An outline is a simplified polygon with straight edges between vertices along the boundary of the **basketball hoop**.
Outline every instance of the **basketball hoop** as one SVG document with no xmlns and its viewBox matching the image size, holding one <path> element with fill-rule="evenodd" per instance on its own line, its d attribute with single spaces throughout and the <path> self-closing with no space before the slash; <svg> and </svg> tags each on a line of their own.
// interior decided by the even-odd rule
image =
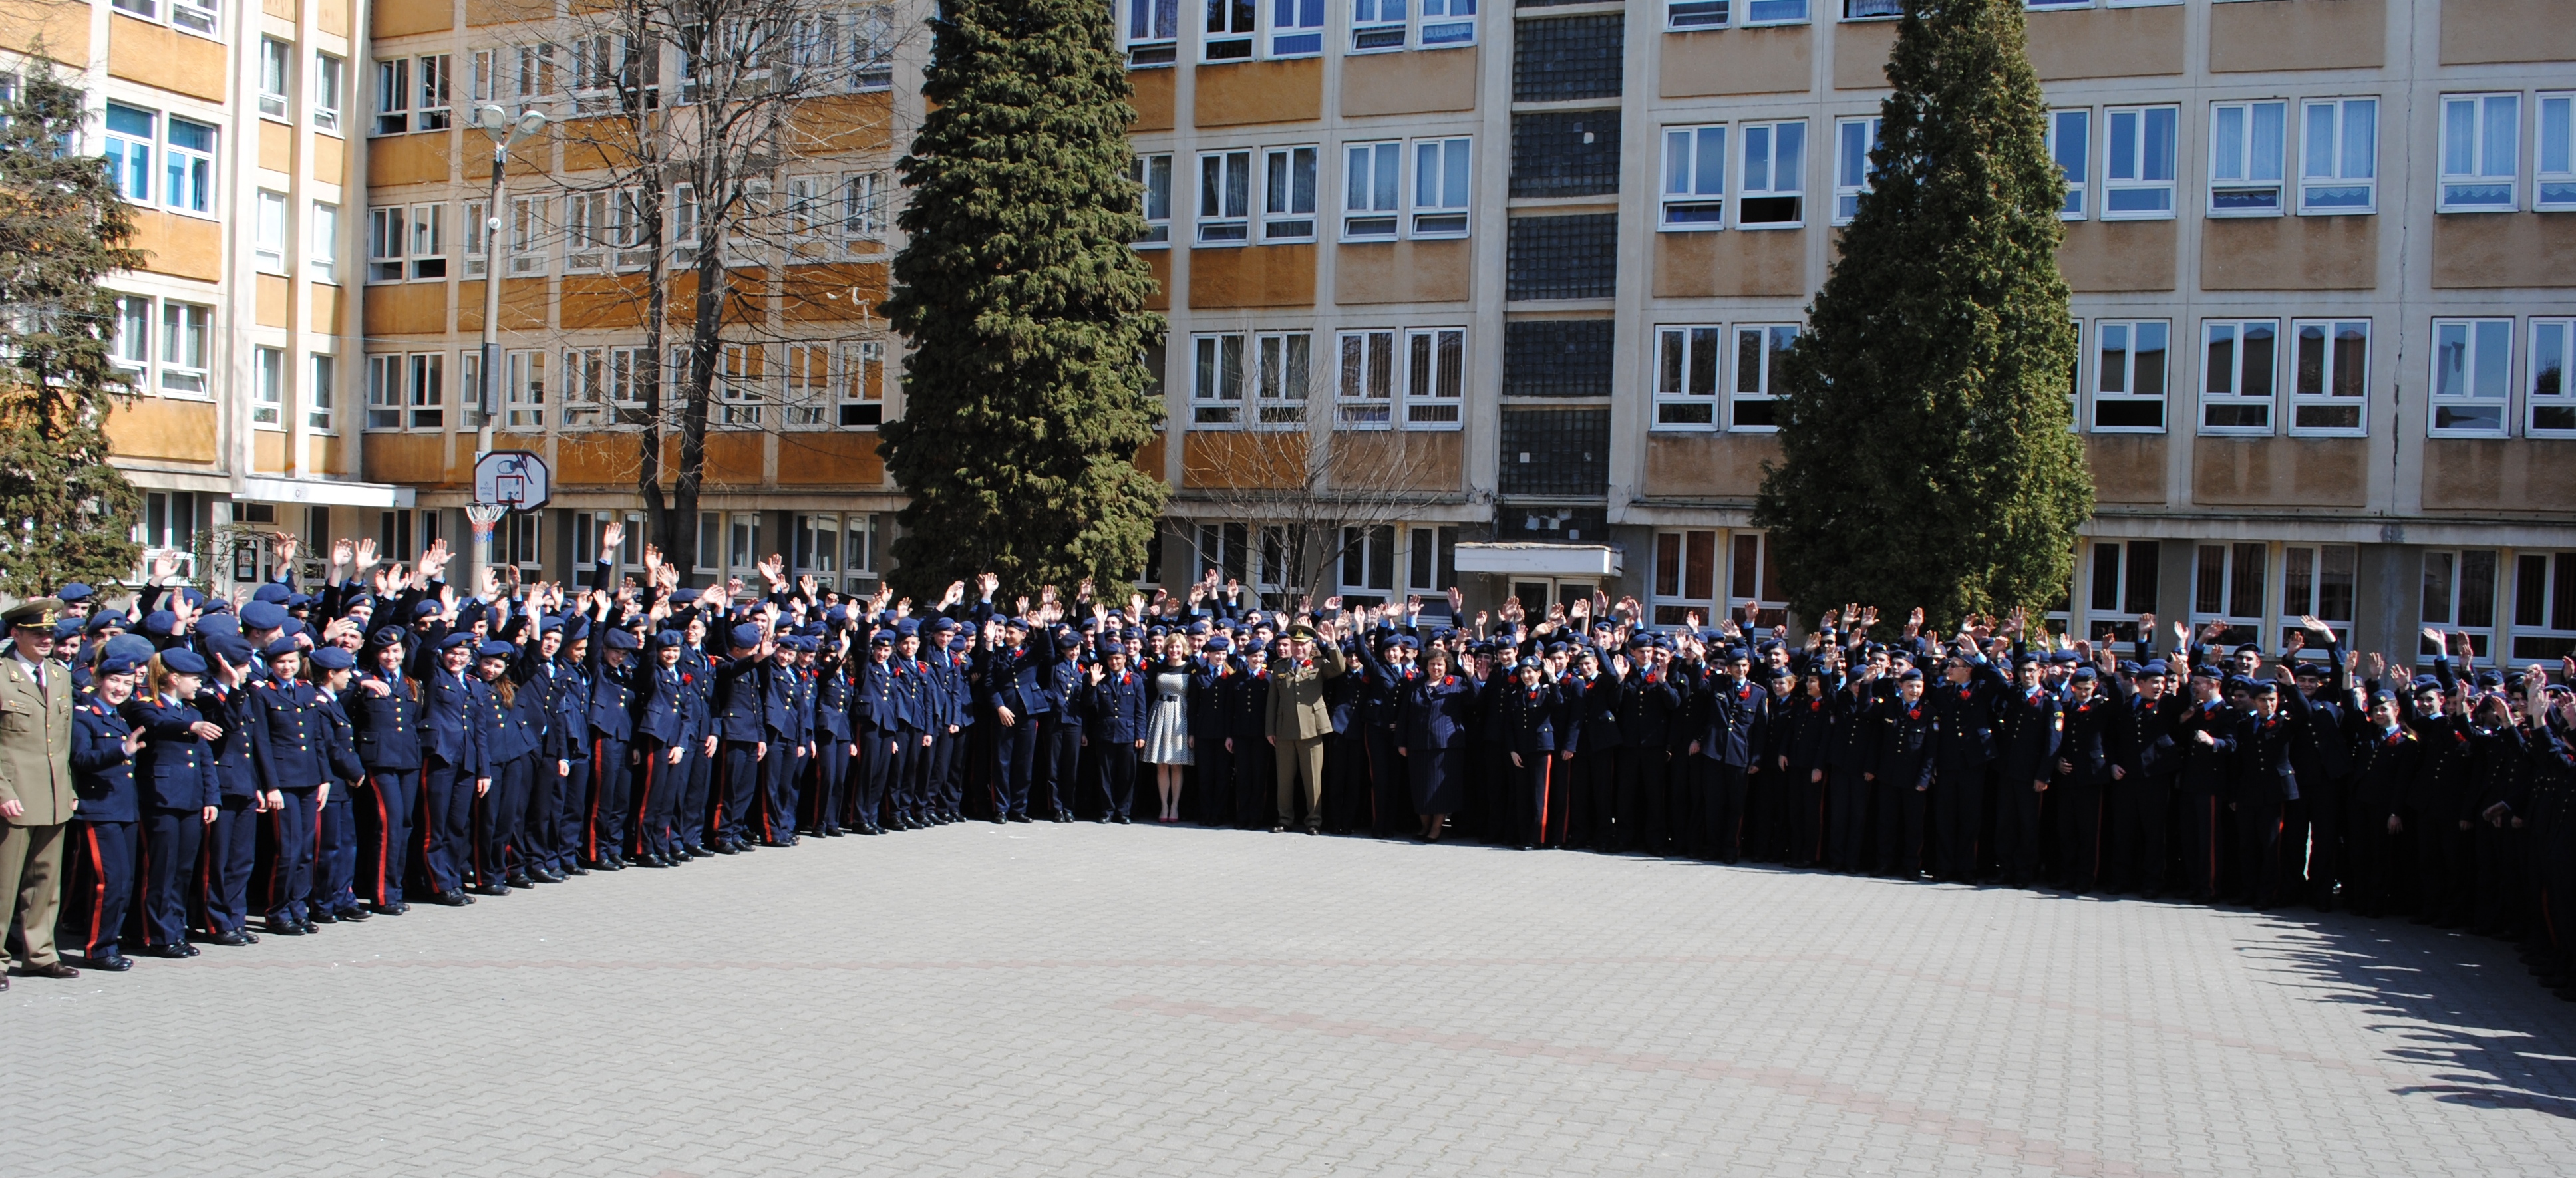
<svg viewBox="0 0 2576 1178">
<path fill-rule="evenodd" d="M 480 544 L 488 544 L 498 522 L 505 517 L 510 509 L 507 504 L 491 503 L 474 503 L 468 505 L 465 510 L 476 542 Z"/>
</svg>

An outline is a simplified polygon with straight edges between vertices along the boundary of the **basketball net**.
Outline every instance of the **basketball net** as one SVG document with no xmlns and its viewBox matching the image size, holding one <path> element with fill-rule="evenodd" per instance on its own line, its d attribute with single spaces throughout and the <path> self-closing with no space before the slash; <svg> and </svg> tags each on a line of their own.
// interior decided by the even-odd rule
<svg viewBox="0 0 2576 1178">
<path fill-rule="evenodd" d="M 468 505 L 465 510 L 476 542 L 480 544 L 488 544 L 498 523 L 510 511 L 506 504 L 473 503 Z"/>
</svg>

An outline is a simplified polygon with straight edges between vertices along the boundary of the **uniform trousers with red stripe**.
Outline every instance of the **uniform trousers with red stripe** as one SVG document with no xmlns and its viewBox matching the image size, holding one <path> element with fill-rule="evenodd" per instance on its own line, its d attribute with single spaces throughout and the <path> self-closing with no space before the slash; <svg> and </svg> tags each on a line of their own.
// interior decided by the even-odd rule
<svg viewBox="0 0 2576 1178">
<path fill-rule="evenodd" d="M 691 852 L 703 851 L 707 839 L 709 799 L 716 759 L 704 754 L 703 737 L 689 740 L 676 780 L 680 783 L 674 816 L 675 838 L 680 845 Z"/>
<path fill-rule="evenodd" d="M 371 772 L 350 803 L 356 829 L 352 887 L 358 897 L 381 907 L 402 902 L 404 881 L 410 860 L 411 820 L 417 806 L 421 770 L 385 770 Z"/>
<path fill-rule="evenodd" d="M 217 821 L 205 832 L 198 869 L 203 924 L 209 932 L 239 931 L 247 924 L 250 883 L 254 868 L 264 815 L 256 811 L 254 798 L 246 796 L 225 796 L 219 805 Z"/>
<path fill-rule="evenodd" d="M 722 743 L 720 776 L 714 789 L 717 795 L 717 813 L 713 823 L 717 842 L 748 841 L 747 819 L 758 797 L 764 759 L 756 742 L 729 740 Z"/>
<path fill-rule="evenodd" d="M 580 756 L 564 759 L 565 769 L 555 775 L 555 804 L 550 816 L 553 831 L 544 843 L 544 865 L 553 872 L 567 875 L 580 864 L 584 832 L 587 827 L 587 793 L 591 770 L 588 745 L 575 742 L 572 747 Z M 555 769 L 551 762 L 540 765 L 541 772 Z"/>
<path fill-rule="evenodd" d="M 178 810 L 154 808 L 147 811 L 142 832 L 142 855 L 138 879 L 141 933 L 146 947 L 176 944 L 186 941 L 188 887 L 207 826 L 199 809 Z"/>
<path fill-rule="evenodd" d="M 419 837 L 422 848 L 421 873 L 431 894 L 440 894 L 463 889 L 471 848 L 471 816 L 476 780 L 471 772 L 434 755 L 429 757 L 423 780 Z"/>
<path fill-rule="evenodd" d="M 94 959 L 116 952 L 134 892 L 136 859 L 136 823 L 124 821 L 76 821 L 69 827 L 67 866 L 56 936 L 57 944 L 80 947 L 82 954 Z"/>
<path fill-rule="evenodd" d="M 631 853 L 668 858 L 677 845 L 674 821 L 685 778 L 686 766 L 671 764 L 670 748 L 650 738 L 639 740 L 633 746 L 641 763 L 634 770 L 633 829 L 626 842 Z"/>
<path fill-rule="evenodd" d="M 532 754 L 510 758 L 492 767 L 490 788 L 476 803 L 474 870 L 477 882 L 486 887 L 506 880 L 509 845 L 521 826 L 536 759 Z"/>
<path fill-rule="evenodd" d="M 584 861 L 597 862 L 620 855 L 625 844 L 626 824 L 630 793 L 629 760 L 626 742 L 607 736 L 595 736 L 591 743 L 590 776 L 586 799 L 586 820 L 581 852 Z"/>
<path fill-rule="evenodd" d="M 1543 844 L 1553 771 L 1558 759 L 1555 753 L 1543 751 L 1518 754 L 1522 763 L 1513 767 L 1509 777 L 1512 789 L 1509 803 L 1513 814 L 1515 844 L 1523 848 L 1537 847 Z"/>
<path fill-rule="evenodd" d="M 554 868 L 560 855 L 559 844 L 563 834 L 562 801 L 566 780 L 559 770 L 561 759 L 540 753 L 533 758 L 528 777 L 526 795 L 518 811 L 517 825 L 508 836 L 507 872 L 513 876 Z"/>
<path fill-rule="evenodd" d="M 277 923 L 300 923 L 308 919 L 307 897 L 311 890 L 318 803 L 317 788 L 281 789 L 283 804 L 264 813 L 260 840 L 267 868 L 262 893 L 267 919 Z"/>
<path fill-rule="evenodd" d="M 312 884 L 307 900 L 309 910 L 336 913 L 357 908 L 353 885 L 356 845 L 353 798 L 347 787 L 335 781 L 328 802 L 318 807 Z"/>
</svg>

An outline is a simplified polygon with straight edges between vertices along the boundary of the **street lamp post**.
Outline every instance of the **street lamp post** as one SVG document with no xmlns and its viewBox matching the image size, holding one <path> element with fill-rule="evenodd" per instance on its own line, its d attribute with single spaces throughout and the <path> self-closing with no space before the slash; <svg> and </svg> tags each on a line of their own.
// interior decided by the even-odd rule
<svg viewBox="0 0 2576 1178">
<path fill-rule="evenodd" d="M 499 105 L 486 105 L 476 108 L 471 122 L 489 137 L 493 145 L 489 193 L 485 211 L 484 236 L 486 262 L 484 310 L 480 336 L 480 412 L 476 456 L 478 460 L 494 448 L 494 421 L 500 410 L 502 373 L 497 344 L 497 324 L 501 303 L 501 281 L 505 270 L 503 242 L 506 220 L 502 203 L 509 152 L 514 145 L 541 132 L 548 121 L 543 111 L 524 110 L 514 119 Z M 489 525 L 477 527 L 477 568 L 490 566 L 492 559 Z"/>
</svg>

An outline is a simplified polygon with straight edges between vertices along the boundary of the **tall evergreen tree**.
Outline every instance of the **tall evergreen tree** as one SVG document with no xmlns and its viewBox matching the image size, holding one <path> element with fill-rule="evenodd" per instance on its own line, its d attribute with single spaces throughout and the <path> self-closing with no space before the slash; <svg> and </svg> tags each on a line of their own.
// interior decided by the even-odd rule
<svg viewBox="0 0 2576 1178">
<path fill-rule="evenodd" d="M 1143 233 L 1126 129 L 1135 116 L 1107 5 L 1094 0 L 948 0 L 938 21 L 924 88 L 931 109 L 899 171 L 912 194 L 899 222 L 910 238 L 894 263 L 895 289 L 884 311 L 915 349 L 906 360 L 905 415 L 884 427 L 881 451 L 912 502 L 901 514 L 897 580 L 916 596 L 988 568 L 1016 589 L 1082 579 L 1123 580 L 1139 573 L 1167 489 L 1132 463 L 1160 416 L 1142 354 L 1163 329 L 1161 317 L 1143 309 L 1154 283 L 1129 244 Z"/>
<path fill-rule="evenodd" d="M 84 120 L 84 94 L 39 58 L 27 74 L 17 100 L 0 106 L 0 591 L 29 597 L 73 580 L 111 581 L 131 575 L 140 551 L 130 537 L 141 495 L 108 460 L 111 451 L 104 427 L 110 408 L 134 393 L 111 359 L 116 297 L 102 285 L 108 275 L 140 265 L 141 255 L 126 246 L 134 227 L 102 157 L 63 153 Z"/>
<path fill-rule="evenodd" d="M 1782 364 L 1781 462 L 1767 471 L 1754 518 L 1776 538 L 1780 572 L 1792 606 L 1809 618 L 1850 601 L 1927 609 L 1938 625 L 1967 612 L 2048 606 L 2069 586 L 2076 530 L 2092 512 L 2092 486 L 2081 439 L 2070 431 L 2070 376 L 2077 355 L 2066 286 L 2055 264 L 2065 183 L 2045 148 L 2045 101 L 2026 55 L 2022 0 L 1906 0 L 1887 74 L 1895 92 L 1885 101 L 1872 181 L 1840 243 L 1840 257 L 1808 312 L 1809 325 Z"/>
</svg>

